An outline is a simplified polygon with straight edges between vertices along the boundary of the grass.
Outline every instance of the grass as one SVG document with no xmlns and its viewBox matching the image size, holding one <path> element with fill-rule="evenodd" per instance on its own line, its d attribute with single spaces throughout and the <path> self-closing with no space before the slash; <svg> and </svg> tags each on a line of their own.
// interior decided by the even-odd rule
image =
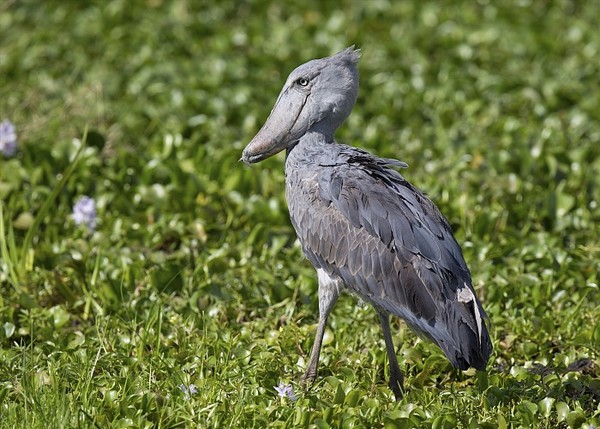
<svg viewBox="0 0 600 429">
<path fill-rule="evenodd" d="M 600 262 L 600 39 L 595 2 L 547 1 L 467 2 L 320 2 L 309 0 L 294 5 L 263 1 L 111 1 L 83 2 L 11 1 L 0 4 L 0 119 L 9 118 L 17 127 L 19 150 L 16 158 L 0 159 L 0 427 L 209 427 L 590 428 L 600 426 Z M 250 169 L 237 162 L 242 149 L 264 121 L 288 72 L 307 59 L 328 55 L 353 43 L 362 48 L 361 89 L 356 110 L 338 134 L 339 140 L 410 163 L 404 175 L 433 198 L 452 223 L 493 326 L 494 353 L 485 375 L 454 371 L 438 349 L 416 338 L 399 320 L 393 323 L 398 355 L 407 376 L 408 395 L 397 404 L 386 385 L 384 345 L 374 312 L 347 295 L 338 304 L 329 323 L 318 382 L 305 392 L 298 383 L 311 346 L 317 319 L 316 275 L 302 255 L 287 216 L 281 156 Z M 71 220 L 73 204 L 84 194 L 96 199 L 99 223 L 93 232 Z M 274 385 L 291 382 L 299 400 L 278 397 Z M 188 397 L 180 387 L 197 387 Z"/>
</svg>

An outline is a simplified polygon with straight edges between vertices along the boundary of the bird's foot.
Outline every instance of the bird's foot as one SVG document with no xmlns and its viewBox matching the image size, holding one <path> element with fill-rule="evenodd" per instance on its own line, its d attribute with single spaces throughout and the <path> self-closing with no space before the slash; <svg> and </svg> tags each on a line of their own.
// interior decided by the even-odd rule
<svg viewBox="0 0 600 429">
<path fill-rule="evenodd" d="M 403 398 L 404 392 L 403 382 L 402 377 L 399 379 L 390 378 L 389 386 L 393 393 L 395 397 L 396 401 L 400 401 Z"/>
<path fill-rule="evenodd" d="M 390 387 L 395 397 L 396 402 L 397 401 L 400 401 L 403 397 L 403 393 L 401 389 L 396 385 L 390 385 Z"/>
<path fill-rule="evenodd" d="M 301 381 L 302 386 L 306 388 L 307 387 L 315 381 L 317 375 L 316 371 L 311 371 L 312 370 L 307 370 L 305 374 L 302 376 Z"/>
</svg>

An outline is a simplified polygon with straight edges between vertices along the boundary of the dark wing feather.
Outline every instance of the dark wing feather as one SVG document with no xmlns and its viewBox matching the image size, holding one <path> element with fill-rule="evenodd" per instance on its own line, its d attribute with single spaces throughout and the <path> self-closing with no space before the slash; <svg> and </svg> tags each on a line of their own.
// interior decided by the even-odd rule
<svg viewBox="0 0 600 429">
<path fill-rule="evenodd" d="M 431 201 L 389 166 L 404 166 L 405 164 L 375 157 L 364 152 L 343 145 L 336 163 L 319 168 L 313 181 L 304 179 L 295 185 L 294 197 L 288 199 L 292 221 L 307 256 L 315 267 L 325 269 L 329 274 L 341 277 L 348 288 L 375 305 L 405 319 L 410 326 L 439 345 L 455 366 L 465 369 L 471 366 L 483 369 L 491 351 L 491 343 L 483 320 L 486 316 L 474 293 L 468 269 L 447 221 Z"/>
</svg>

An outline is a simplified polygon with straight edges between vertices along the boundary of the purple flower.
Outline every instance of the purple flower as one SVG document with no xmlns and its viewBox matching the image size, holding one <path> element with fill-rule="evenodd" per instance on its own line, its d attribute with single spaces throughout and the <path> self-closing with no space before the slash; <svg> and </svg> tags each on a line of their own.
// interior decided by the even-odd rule
<svg viewBox="0 0 600 429">
<path fill-rule="evenodd" d="M 282 382 L 281 381 L 278 385 L 274 387 L 280 397 L 286 397 L 295 402 L 298 398 L 298 396 L 294 394 L 291 384 L 287 385 Z"/>
<path fill-rule="evenodd" d="M 197 389 L 195 385 L 194 384 L 190 384 L 189 386 L 184 385 L 186 384 L 182 384 L 178 386 L 179 388 L 184 394 L 187 400 L 189 400 L 193 394 L 197 393 Z"/>
<path fill-rule="evenodd" d="M 85 225 L 88 229 L 93 230 L 95 229 L 97 222 L 96 206 L 95 201 L 91 198 L 87 196 L 82 196 L 76 203 L 73 208 L 73 212 L 72 217 L 74 221 L 77 225 Z"/>
<path fill-rule="evenodd" d="M 15 128 L 13 124 L 7 119 L 6 119 L 0 123 L 0 151 L 5 156 L 3 157 L 9 158 L 15 155 L 17 148 L 17 137 Z"/>
</svg>

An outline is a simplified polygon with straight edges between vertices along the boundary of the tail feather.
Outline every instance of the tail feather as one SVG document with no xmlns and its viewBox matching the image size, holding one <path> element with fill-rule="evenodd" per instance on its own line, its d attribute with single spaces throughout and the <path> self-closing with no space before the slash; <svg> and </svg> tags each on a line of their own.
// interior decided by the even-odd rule
<svg viewBox="0 0 600 429">
<path fill-rule="evenodd" d="M 454 366 L 459 369 L 465 370 L 471 367 L 481 370 L 485 369 L 492 351 L 492 344 L 484 318 L 487 318 L 476 299 L 466 303 L 457 302 L 449 303 L 446 313 L 445 324 L 447 335 L 432 339 L 441 348 Z M 450 342 L 446 339 L 450 336 Z"/>
<path fill-rule="evenodd" d="M 423 318 L 415 318 L 413 314 L 395 309 L 394 313 L 403 318 L 406 322 L 417 334 L 430 340 L 440 347 L 452 364 L 458 369 L 465 370 L 472 367 L 481 370 L 485 369 L 492 351 L 492 343 L 486 324 L 488 318 L 474 294 L 470 293 L 470 299 L 464 299 L 467 293 L 463 292 L 462 298 L 459 290 L 456 300 L 448 300 L 442 305 L 437 306 L 434 318 L 427 321 Z"/>
<path fill-rule="evenodd" d="M 484 324 L 481 337 L 475 335 L 475 334 L 466 324 L 462 324 L 459 328 L 458 333 L 459 349 L 452 350 L 447 347 L 442 346 L 443 351 L 455 367 L 462 370 L 472 367 L 478 370 L 484 370 L 489 359 L 492 349 L 491 340 Z"/>
</svg>

